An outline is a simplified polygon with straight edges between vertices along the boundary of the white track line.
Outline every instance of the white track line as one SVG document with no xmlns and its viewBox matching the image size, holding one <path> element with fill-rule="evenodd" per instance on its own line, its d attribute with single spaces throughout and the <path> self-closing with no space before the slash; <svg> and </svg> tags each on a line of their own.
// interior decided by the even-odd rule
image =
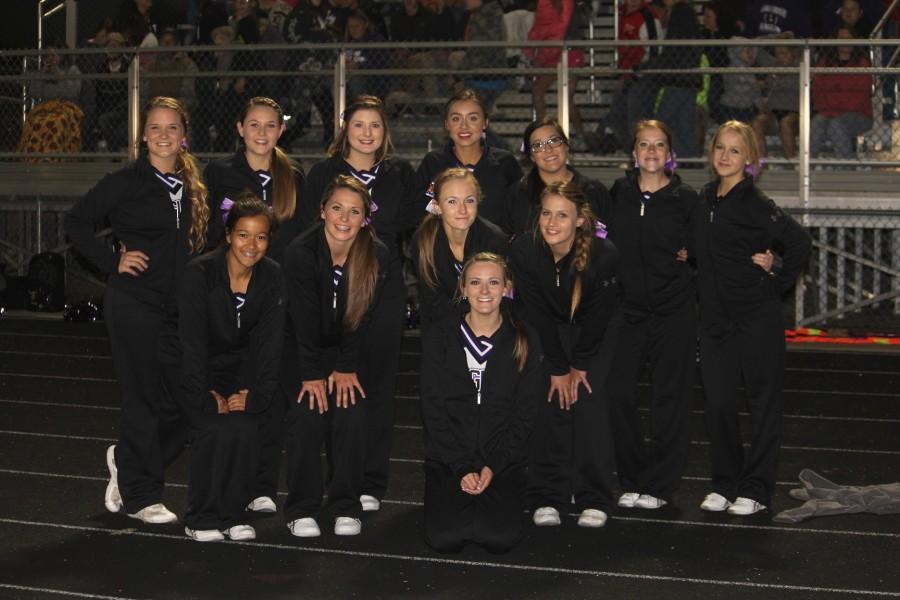
<svg viewBox="0 0 900 600">
<path fill-rule="evenodd" d="M 59 595 L 63 596 L 81 598 L 108 600 L 134 600 L 136 599 L 119 596 L 112 596 L 75 592 L 63 590 L 39 587 L 35 587 L 11 584 L 4 583 L 0 583 L 0 589 L 7 589 L 21 591 L 36 592 Z"/>
<path fill-rule="evenodd" d="M 890 450 L 873 450 L 861 449 L 782 445 L 781 450 L 820 452 L 829 452 L 855 454 L 900 456 L 900 451 Z M 24 431 L 18 430 L 0 430 L 0 435 L 15 435 L 31 437 L 41 437 L 59 439 L 65 439 L 108 442 L 114 442 L 118 439 L 95 436 L 87 436 Z M 392 461 L 422 463 L 420 459 L 391 458 Z M 690 444 L 696 446 L 709 446 L 708 441 L 691 440 Z M 418 426 L 404 426 L 409 428 L 413 428 Z M 744 444 L 744 447 L 749 447 L 749 444 Z"/>
<path fill-rule="evenodd" d="M 789 419 L 834 421 L 843 422 L 884 423 L 900 423 L 900 418 L 841 417 L 836 416 L 784 414 L 782 418 Z M 118 411 L 119 407 L 115 406 L 95 405 L 22 400 L 0 399 L 0 403 L 7 404 L 39 406 L 49 406 L 65 408 L 74 408 L 92 410 Z M 395 425 L 395 428 L 406 429 L 420 429 L 423 427 L 416 425 Z M 696 415 L 703 415 L 705 411 L 693 409 L 692 413 Z M 638 411 L 643 413 L 650 412 L 648 407 L 640 407 Z M 746 417 L 750 414 L 746 412 L 739 412 L 741 416 Z M 419 398 L 411 396 L 403 398 Z M 399 395 L 394 398 L 401 398 Z"/>
<path fill-rule="evenodd" d="M 108 340 L 108 337 L 92 336 L 68 335 L 51 334 L 18 332 L 6 331 L 0 331 L 0 335 L 7 336 L 35 337 L 46 338 L 52 338 L 55 340 L 74 340 L 78 339 L 85 340 L 94 340 L 103 341 Z"/>
<path fill-rule="evenodd" d="M 856 596 L 900 597 L 900 592 L 778 584 L 755 582 L 654 575 L 635 573 L 564 568 L 522 564 L 507 564 L 489 561 L 477 561 L 393 553 L 357 551 L 333 548 L 311 547 L 253 541 L 229 541 L 228 545 L 240 545 L 249 549 L 256 548 L 295 551 L 307 553 L 393 560 L 459 567 L 474 567 L 523 572 L 561 574 L 591 577 L 694 584 L 714 586 L 802 592 L 842 594 Z M 195 544 L 193 540 L 185 536 L 132 530 L 122 530 L 0 518 L 0 523 L 34 527 L 43 527 L 89 533 L 106 533 L 117 536 L 134 536 L 165 540 L 173 540 Z"/>
</svg>

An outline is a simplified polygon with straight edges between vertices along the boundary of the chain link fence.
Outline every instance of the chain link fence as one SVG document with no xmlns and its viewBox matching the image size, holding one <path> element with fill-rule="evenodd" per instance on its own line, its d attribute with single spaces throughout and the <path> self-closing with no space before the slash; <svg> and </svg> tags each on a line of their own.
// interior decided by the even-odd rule
<svg viewBox="0 0 900 600">
<path fill-rule="evenodd" d="M 705 152 L 716 125 L 733 117 L 753 124 L 768 161 L 763 187 L 810 228 L 817 246 L 794 306 L 797 323 L 899 331 L 900 211 L 896 197 L 900 159 L 900 133 L 896 95 L 898 77 L 897 44 L 894 40 L 747 40 L 620 42 L 387 44 L 379 43 L 244 45 L 222 35 L 212 47 L 178 46 L 176 38 L 155 49 L 125 48 L 114 39 L 103 49 L 2 54 L 0 129 L 1 168 L 14 170 L 16 161 L 126 158 L 129 147 L 129 71 L 141 103 L 155 94 L 180 97 L 192 110 L 191 149 L 205 158 L 237 150 L 235 120 L 245 101 L 256 94 L 276 98 L 290 118 L 281 144 L 307 164 L 323 154 L 343 107 L 354 93 L 374 93 L 385 100 L 398 153 L 414 161 L 445 141 L 442 112 L 448 95 L 460 87 L 476 88 L 490 107 L 490 143 L 518 151 L 524 129 L 540 110 L 562 116 L 572 135 L 573 162 L 610 185 L 616 174 L 609 169 L 631 163 L 631 127 L 640 118 L 658 117 L 670 126 L 683 177 L 697 186 L 707 179 Z M 631 48 L 643 53 L 631 69 L 620 69 L 615 58 Z M 540 53 L 552 50 L 565 68 L 550 67 Z M 7 220 L 4 240 L 21 227 Z"/>
</svg>

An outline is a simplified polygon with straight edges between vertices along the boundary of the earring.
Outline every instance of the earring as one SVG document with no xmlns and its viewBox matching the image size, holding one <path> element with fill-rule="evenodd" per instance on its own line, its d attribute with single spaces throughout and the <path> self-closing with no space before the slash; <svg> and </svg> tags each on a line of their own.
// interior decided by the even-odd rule
<svg viewBox="0 0 900 600">
<path fill-rule="evenodd" d="M 634 161 L 634 168 L 639 168 L 639 162 L 636 158 Z"/>
</svg>

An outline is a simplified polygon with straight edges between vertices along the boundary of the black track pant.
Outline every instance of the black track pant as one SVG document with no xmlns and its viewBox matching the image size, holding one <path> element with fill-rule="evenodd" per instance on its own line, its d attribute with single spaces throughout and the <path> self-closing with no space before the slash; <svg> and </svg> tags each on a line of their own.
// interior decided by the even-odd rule
<svg viewBox="0 0 900 600">
<path fill-rule="evenodd" d="M 608 399 L 604 391 L 605 363 L 599 350 L 591 360 L 586 377 L 595 393 L 589 394 L 583 386 L 579 386 L 578 400 L 569 411 L 561 409 L 556 394 L 549 403 L 542 397 L 530 443 L 527 498 L 530 509 L 549 506 L 564 512 L 574 494 L 576 511 L 592 508 L 607 511 L 612 504 L 615 483 L 612 438 L 609 416 Z M 559 329 L 562 342 L 568 353 L 573 349 L 577 333 L 577 327 L 562 325 Z M 544 378 L 544 390 L 549 390 L 549 374 Z"/>
<path fill-rule="evenodd" d="M 388 273 L 382 293 L 368 329 L 364 348 L 360 355 L 360 374 L 370 382 L 364 386 L 366 398 L 362 401 L 365 407 L 365 459 L 363 487 L 361 493 L 380 498 L 384 496 L 388 482 L 395 409 L 394 400 L 405 315 L 406 292 L 399 260 L 393 265 Z"/>
<path fill-rule="evenodd" d="M 723 335 L 712 335 L 701 326 L 701 366 L 706 398 L 705 417 L 710 444 L 713 490 L 732 501 L 738 496 L 750 498 L 769 507 L 775 484 L 777 461 L 782 439 L 782 419 L 783 407 L 782 390 L 785 353 L 784 327 L 781 303 L 773 302 L 761 307 L 753 317 L 734 325 L 733 332 Z M 744 405 L 741 389 L 743 383 L 751 426 L 749 452 L 743 447 L 738 412 Z"/>
<path fill-rule="evenodd" d="M 524 467 L 514 466 L 496 475 L 486 490 L 481 495 L 473 496 L 462 491 L 460 479 L 445 465 L 427 461 L 424 466 L 425 474 L 425 540 L 430 547 L 439 552 L 457 552 L 470 542 L 481 546 L 492 553 L 506 553 L 519 542 L 522 536 L 523 496 L 525 489 Z"/>
<path fill-rule="evenodd" d="M 221 530 L 247 522 L 246 507 L 251 498 L 259 457 L 259 416 L 235 412 L 223 415 L 195 413 L 191 415 L 191 444 L 188 493 L 188 505 L 184 521 L 189 528 L 200 530 L 216 529 Z"/>
<path fill-rule="evenodd" d="M 267 496 L 275 500 L 277 495 L 284 442 L 285 416 L 288 399 L 282 387 L 278 386 L 268 409 L 260 415 L 260 442 L 259 465 L 252 493 L 253 498 Z"/>
<path fill-rule="evenodd" d="M 291 402 L 287 412 L 285 443 L 286 447 L 288 496 L 284 508 L 286 522 L 305 517 L 316 517 L 321 509 L 325 483 L 322 465 L 321 452 L 324 444 L 328 452 L 329 465 L 327 509 L 333 517 L 344 516 L 357 517 L 361 511 L 359 499 L 363 482 L 365 401 L 357 398 L 357 403 L 346 408 L 337 407 L 332 393 L 329 397 L 329 410 L 323 414 L 309 408 L 308 395 L 304 395 L 303 403 Z"/>
<path fill-rule="evenodd" d="M 115 452 L 119 488 L 127 513 L 133 513 L 162 500 L 165 468 L 183 451 L 187 436 L 187 429 L 171 390 L 177 389 L 178 366 L 161 364 L 160 357 L 160 342 L 174 331 L 174 314 L 167 315 L 164 308 L 143 303 L 111 286 L 107 286 L 104 303 L 104 315 L 111 344 L 114 366 L 121 394 L 119 434 Z"/>
<path fill-rule="evenodd" d="M 693 301 L 688 301 L 677 312 L 664 316 L 652 315 L 634 323 L 620 310 L 611 323 L 607 341 L 611 346 L 611 366 L 606 388 L 609 395 L 617 471 L 622 490 L 626 492 L 644 493 L 669 500 L 678 487 L 687 463 L 690 439 L 690 421 L 696 375 L 696 310 Z M 638 382 L 645 367 L 649 367 L 651 387 L 648 427 L 642 427 L 638 409 Z"/>
</svg>

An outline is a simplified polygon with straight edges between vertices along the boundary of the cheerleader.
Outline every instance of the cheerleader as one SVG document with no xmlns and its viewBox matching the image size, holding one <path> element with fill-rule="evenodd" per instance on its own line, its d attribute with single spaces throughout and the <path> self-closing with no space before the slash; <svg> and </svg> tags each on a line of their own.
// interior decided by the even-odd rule
<svg viewBox="0 0 900 600">
<path fill-rule="evenodd" d="M 390 259 L 385 271 L 384 289 L 367 334 L 371 338 L 370 352 L 363 357 L 369 372 L 377 375 L 367 386 L 366 415 L 366 460 L 364 485 L 360 501 L 366 511 L 378 510 L 387 487 L 394 416 L 394 392 L 399 361 L 407 295 L 402 272 L 402 256 L 399 239 L 401 233 L 413 230 L 422 213 L 422 206 L 414 201 L 411 193 L 413 172 L 408 162 L 391 156 L 393 147 L 383 104 L 377 97 L 362 96 L 353 100 L 344 113 L 342 127 L 329 150 L 330 157 L 316 164 L 310 169 L 304 192 L 304 212 L 306 224 L 318 219 L 319 206 L 313 207 L 313 203 L 321 200 L 325 190 L 338 175 L 345 174 L 359 181 L 371 195 L 372 205 L 371 225 L 389 249 Z"/>
<path fill-rule="evenodd" d="M 429 152 L 422 160 L 416 173 L 415 201 L 424 204 L 434 197 L 431 188 L 438 174 L 451 167 L 467 168 L 474 173 L 483 193 L 483 199 L 480 209 L 481 216 L 498 225 L 503 222 L 504 200 L 507 188 L 522 177 L 522 171 L 515 157 L 505 150 L 489 146 L 486 142 L 488 118 L 484 104 L 475 92 L 469 89 L 463 89 L 453 95 L 446 104 L 444 112 L 444 126 L 449 138 L 447 145 L 442 149 Z"/>
<path fill-rule="evenodd" d="M 491 252 L 504 256 L 507 252 L 506 236 L 497 226 L 478 216 L 479 204 L 482 198 L 479 184 L 471 172 L 461 168 L 451 168 L 444 171 L 436 178 L 434 186 L 434 198 L 428 206 L 429 213 L 418 229 L 412 240 L 412 256 L 418 276 L 418 293 L 421 323 L 423 329 L 458 311 L 456 305 L 459 276 L 468 257 L 480 252 Z"/>
<path fill-rule="evenodd" d="M 809 259 L 811 236 L 757 187 L 755 181 L 761 166 L 759 149 L 752 127 L 740 121 L 728 121 L 720 126 L 710 145 L 709 161 L 716 178 L 704 186 L 693 222 L 700 304 L 700 351 L 702 376 L 705 389 L 705 414 L 712 466 L 712 490 L 703 501 L 700 509 L 716 512 L 727 511 L 734 515 L 750 515 L 770 507 L 775 484 L 777 460 L 782 438 L 782 388 L 785 354 L 784 325 L 781 295 L 791 289 Z M 752 427 L 749 450 L 745 452 L 739 425 L 739 409 L 744 405 L 737 392 L 743 384 Z M 769 273 L 756 255 L 774 246 L 783 250 L 782 265 Z"/>
<path fill-rule="evenodd" d="M 532 170 L 509 187 L 505 197 L 505 208 L 501 225 L 506 232 L 514 236 L 533 231 L 540 209 L 541 194 L 546 185 L 555 181 L 570 182 L 582 189 L 596 216 L 605 215 L 611 198 L 607 189 L 601 182 L 586 177 L 569 164 L 569 140 L 556 119 L 549 117 L 529 124 L 523 135 L 522 152 L 532 163 Z"/>
<path fill-rule="evenodd" d="M 690 235 L 690 219 L 698 201 L 697 193 L 676 175 L 671 136 L 667 126 L 660 121 L 646 120 L 636 124 L 633 148 L 635 168 L 614 183 L 608 225 L 609 237 L 619 251 L 618 279 L 623 292 L 623 302 L 612 321 L 606 341 L 612 361 L 607 383 L 612 419 L 617 472 L 623 493 L 618 500 L 619 507 L 659 508 L 671 500 L 672 493 L 678 486 L 686 464 L 690 438 L 690 414 L 694 396 L 696 339 L 695 292 L 691 267 L 685 261 L 685 251 Z M 648 360 L 651 391 L 649 429 L 646 443 L 637 408 L 637 385 Z"/>
<path fill-rule="evenodd" d="M 284 282 L 279 264 L 265 257 L 275 219 L 266 203 L 249 192 L 244 192 L 235 198 L 225 224 L 225 243 L 213 252 L 195 259 L 188 264 L 178 293 L 179 335 L 182 350 L 181 405 L 191 427 L 192 434 L 185 533 L 196 541 L 243 540 L 256 538 L 254 527 L 246 523 L 245 508 L 252 497 L 257 471 L 260 439 L 260 421 L 276 400 L 279 361 L 283 337 L 285 302 Z"/>
<path fill-rule="evenodd" d="M 211 162 L 204 171 L 204 178 L 209 190 L 208 198 L 211 216 L 207 236 L 209 248 L 218 246 L 224 238 L 224 224 L 231 206 L 239 194 L 247 189 L 271 207 L 278 226 L 278 235 L 271 240 L 267 256 L 279 262 L 287 245 L 300 231 L 300 196 L 304 181 L 303 170 L 276 144 L 285 130 L 283 110 L 277 102 L 268 97 L 253 97 L 246 103 L 236 124 L 237 131 L 245 147 L 228 159 Z"/>
<path fill-rule="evenodd" d="M 526 321 L 538 331 L 549 373 L 546 401 L 540 408 L 531 447 L 528 489 L 535 525 L 560 525 L 559 511 L 569 505 L 574 495 L 575 508 L 581 512 L 577 523 L 583 527 L 603 527 L 612 498 L 614 464 L 607 401 L 603 393 L 603 363 L 599 350 L 607 324 L 618 304 L 616 277 L 617 252 L 613 244 L 604 239 L 606 231 L 599 226 L 583 193 L 571 183 L 553 182 L 542 193 L 540 216 L 533 235 L 522 235 L 513 244 L 511 254 L 517 294 Z"/>
<path fill-rule="evenodd" d="M 246 103 L 236 125 L 238 134 L 243 139 L 244 149 L 228 159 L 210 163 L 204 171 L 204 178 L 208 186 L 211 218 L 207 238 L 211 247 L 219 246 L 224 236 L 224 224 L 235 199 L 244 191 L 250 191 L 270 206 L 279 230 L 270 240 L 267 257 L 281 263 L 285 248 L 300 231 L 301 203 L 299 199 L 304 180 L 302 170 L 276 145 L 285 128 L 283 111 L 278 103 L 268 97 L 253 97 Z M 288 399 L 282 393 L 274 399 L 262 422 L 262 444 L 258 478 L 252 501 L 248 506 L 249 510 L 266 513 L 275 513 L 277 491 L 283 444 L 283 429 L 285 409 Z"/>
<path fill-rule="evenodd" d="M 440 552 L 457 552 L 470 542 L 497 553 L 509 551 L 521 538 L 524 501 L 526 444 L 540 400 L 540 353 L 535 340 L 503 305 L 512 288 L 505 261 L 498 255 L 485 252 L 474 255 L 465 262 L 457 289 L 462 298 L 468 298 L 469 309 L 464 315 L 450 314 L 423 332 L 420 405 L 425 435 L 425 539 L 429 546 Z"/>
<path fill-rule="evenodd" d="M 349 175 L 339 175 L 324 193 L 319 222 L 293 241 L 286 251 L 284 266 L 293 339 L 286 349 L 282 366 L 282 384 L 294 400 L 288 410 L 286 439 L 288 496 L 284 508 L 288 529 L 297 537 L 315 537 L 321 534 L 317 519 L 324 491 L 320 453 L 324 444 L 328 454 L 330 468 L 326 508 L 335 518 L 335 535 L 358 535 L 361 530 L 359 497 L 364 486 L 366 404 L 370 402 L 372 386 L 382 375 L 372 371 L 368 357 L 378 346 L 368 334 L 389 260 L 388 249 L 378 241 L 370 224 L 373 204 L 364 185 Z"/>
<path fill-rule="evenodd" d="M 108 275 L 104 301 L 104 314 L 121 394 L 120 424 L 117 444 L 109 447 L 106 456 L 110 477 L 104 501 L 109 512 L 124 511 L 132 517 L 148 523 L 171 523 L 178 519 L 162 502 L 165 467 L 182 452 L 186 433 L 174 396 L 178 383 L 177 311 L 176 288 L 190 255 L 203 249 L 209 212 L 206 200 L 206 191 L 195 159 L 184 149 L 189 118 L 183 105 L 173 98 L 155 97 L 144 107 L 141 118 L 143 137 L 147 150 L 135 162 L 105 177 L 65 215 L 64 227 L 75 249 Z M 95 236 L 96 230 L 110 225 L 118 242 L 115 248 Z"/>
</svg>

